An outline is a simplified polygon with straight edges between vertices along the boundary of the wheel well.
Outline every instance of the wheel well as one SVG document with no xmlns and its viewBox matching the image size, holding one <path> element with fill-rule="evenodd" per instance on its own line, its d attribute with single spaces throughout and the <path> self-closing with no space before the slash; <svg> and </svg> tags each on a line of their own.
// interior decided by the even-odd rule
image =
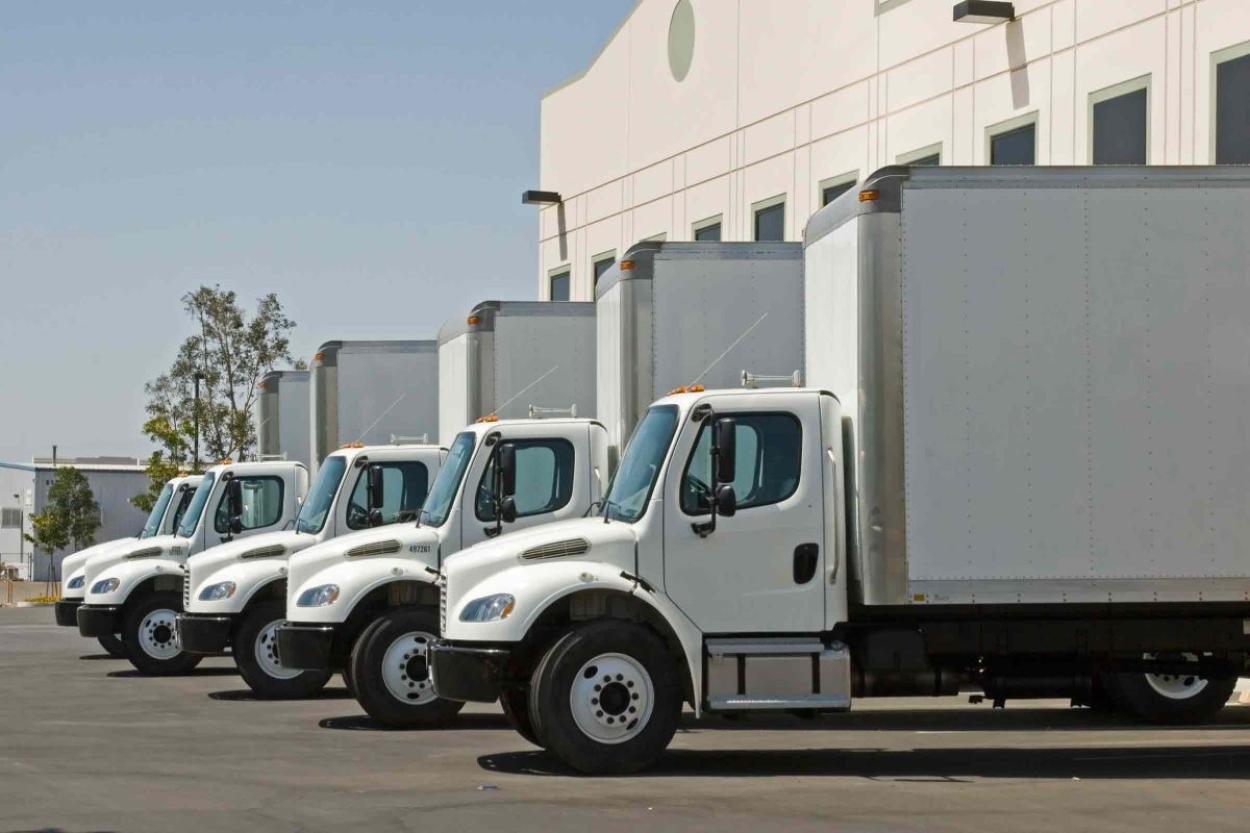
<svg viewBox="0 0 1250 833">
<path fill-rule="evenodd" d="M 419 581 L 394 581 L 376 587 L 359 600 L 346 620 L 340 637 L 336 638 L 336 652 L 345 657 L 359 635 L 382 611 L 392 608 L 411 606 L 429 607 L 437 612 L 439 602 L 438 589 L 434 585 Z"/>
<path fill-rule="evenodd" d="M 267 601 L 280 600 L 285 602 L 287 590 L 287 580 L 284 576 L 268 582 L 255 592 L 245 606 L 243 612 L 248 612 L 255 606 Z"/>
<path fill-rule="evenodd" d="M 574 593 L 557 600 L 541 613 L 529 630 L 518 652 L 527 670 L 532 670 L 549 647 L 561 636 L 580 623 L 608 619 L 618 619 L 635 623 L 650 629 L 662 640 L 683 672 L 681 676 L 683 693 L 688 703 L 695 704 L 690 671 L 683 647 L 675 631 L 657 610 L 631 594 L 613 590 L 597 589 Z"/>
<path fill-rule="evenodd" d="M 183 577 L 180 575 L 160 574 L 145 579 L 139 583 L 131 590 L 122 606 L 129 607 L 134 601 L 150 593 L 165 592 L 181 593 Z"/>
</svg>

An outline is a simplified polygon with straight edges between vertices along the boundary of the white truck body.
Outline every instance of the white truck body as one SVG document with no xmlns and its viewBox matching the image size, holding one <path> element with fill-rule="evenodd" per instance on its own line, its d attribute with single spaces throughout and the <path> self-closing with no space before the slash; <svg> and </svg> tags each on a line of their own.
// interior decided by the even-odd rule
<svg viewBox="0 0 1250 833">
<path fill-rule="evenodd" d="M 347 444 L 383 445 L 394 442 L 434 442 L 438 427 L 438 363 L 437 346 L 435 340 L 352 341 L 328 341 L 315 352 L 310 372 L 312 467 L 314 473 L 326 455 Z"/>
<path fill-rule="evenodd" d="M 486 301 L 475 306 L 466 317 L 449 320 L 441 329 L 438 337 L 439 443 L 448 446 L 464 426 L 489 415 L 501 419 L 523 419 L 542 414 L 531 413 L 531 407 L 560 411 L 567 416 L 593 417 L 595 413 L 595 305 L 587 302 L 514 302 Z"/>
<path fill-rule="evenodd" d="M 258 385 L 258 392 L 254 409 L 255 430 L 257 442 L 257 455 L 259 459 L 284 459 L 302 463 L 307 467 L 311 462 L 310 431 L 311 427 L 310 404 L 311 393 L 310 370 L 276 370 L 264 375 Z"/>
<path fill-rule="evenodd" d="M 293 523 L 308 486 L 307 470 L 302 464 L 286 462 L 226 463 L 209 468 L 203 475 L 176 530 L 91 558 L 86 564 L 84 604 L 78 610 L 79 631 L 83 636 L 96 637 L 120 633 L 129 659 L 144 673 L 169 673 L 191 667 L 189 656 L 180 650 L 176 640 L 175 616 L 182 607 L 185 563 L 188 557 L 223 543 L 281 529 Z M 238 480 L 242 512 L 232 517 L 227 499 L 228 483 Z"/>
<path fill-rule="evenodd" d="M 306 696 L 325 684 L 325 679 L 308 678 L 284 668 L 273 646 L 273 630 L 285 617 L 287 561 L 296 553 L 336 537 L 403 521 L 414 521 L 447 452 L 442 448 L 425 445 L 356 446 L 333 452 L 324 459 L 292 528 L 218 545 L 187 559 L 183 612 L 178 617 L 178 633 L 183 650 L 193 654 L 217 655 L 231 647 L 244 679 L 262 696 Z M 382 493 L 374 496 L 369 478 L 372 467 L 380 471 Z M 240 639 L 240 633 L 252 636 L 246 645 Z"/>
<path fill-rule="evenodd" d="M 1105 702 L 1146 721 L 1206 719 L 1224 705 L 1250 653 L 1250 516 L 1241 511 L 1250 477 L 1250 256 L 1243 220 L 1250 209 L 1250 172 L 1234 168 L 1015 169 L 891 168 L 818 213 L 807 227 L 805 282 L 808 390 L 689 391 L 656 402 L 638 426 L 605 502 L 607 522 L 587 519 L 473 547 L 444 564 L 443 640 L 431 650 L 440 694 L 450 699 L 503 699 L 519 730 L 583 772 L 627 772 L 650 764 L 670 740 L 684 699 L 698 712 L 773 709 L 846 710 L 856 696 L 947 694 L 975 685 L 998 704 L 1012 697 L 1066 696 L 1078 705 Z M 480 616 L 481 599 L 509 598 Z"/>
<path fill-rule="evenodd" d="M 737 387 L 743 372 L 788 379 L 803 372 L 803 250 L 799 243 L 688 243 L 642 242 L 631 248 L 599 281 L 596 288 L 597 371 L 596 416 L 607 426 L 614 457 L 627 441 L 636 422 L 651 403 L 676 387 L 697 383 L 709 388 Z M 735 299 L 731 305 L 720 302 L 726 296 Z"/>
</svg>

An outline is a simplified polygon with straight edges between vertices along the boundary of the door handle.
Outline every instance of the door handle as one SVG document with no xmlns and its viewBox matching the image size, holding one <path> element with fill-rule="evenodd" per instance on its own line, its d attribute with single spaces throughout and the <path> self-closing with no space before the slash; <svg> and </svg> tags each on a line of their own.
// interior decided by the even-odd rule
<svg viewBox="0 0 1250 833">
<path fill-rule="evenodd" d="M 798 546 L 794 549 L 793 568 L 793 576 L 795 584 L 805 584 L 812 580 L 815 574 L 818 562 L 819 546 L 815 543 L 805 543 Z"/>
</svg>

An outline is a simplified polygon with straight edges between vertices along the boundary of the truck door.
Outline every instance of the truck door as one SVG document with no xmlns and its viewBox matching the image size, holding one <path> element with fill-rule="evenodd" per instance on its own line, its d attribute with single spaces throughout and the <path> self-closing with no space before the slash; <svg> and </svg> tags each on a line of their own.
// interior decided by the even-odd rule
<svg viewBox="0 0 1250 833">
<path fill-rule="evenodd" d="M 484 466 L 474 468 L 468 474 L 462 506 L 462 548 L 466 548 L 496 535 L 496 530 L 505 533 L 579 515 L 578 507 L 584 512 L 584 500 L 574 501 L 574 483 L 578 467 L 576 449 L 568 438 L 550 436 L 504 438 L 500 443 L 513 445 L 516 450 L 516 521 L 497 523 L 494 491 L 496 454 L 490 454 Z"/>
<path fill-rule="evenodd" d="M 678 439 L 666 476 L 664 555 L 665 585 L 668 594 L 706 634 L 816 632 L 823 628 L 825 596 L 822 577 L 826 555 L 819 404 L 816 396 L 760 395 L 743 406 L 744 397 L 734 397 L 732 409 L 715 412 L 715 416 L 736 419 L 736 515 L 716 518 L 716 530 L 702 538 L 693 525 L 709 521 L 711 488 L 710 475 L 711 420 L 698 425 L 688 421 Z M 716 396 L 707 400 L 715 410 Z"/>
</svg>

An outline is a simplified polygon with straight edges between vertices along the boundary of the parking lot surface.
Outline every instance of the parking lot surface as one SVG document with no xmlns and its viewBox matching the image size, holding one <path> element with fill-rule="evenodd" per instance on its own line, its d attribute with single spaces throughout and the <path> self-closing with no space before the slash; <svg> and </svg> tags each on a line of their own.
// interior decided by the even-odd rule
<svg viewBox="0 0 1250 833">
<path fill-rule="evenodd" d="M 193 676 L 159 679 L 139 678 L 126 662 L 102 657 L 94 644 L 53 623 L 49 608 L 0 610 L 0 830 L 129 831 L 554 831 L 723 830 L 916 831 L 1243 831 L 1250 829 L 1250 707 L 1229 707 L 1216 725 L 1199 728 L 1144 728 L 1051 701 L 1012 703 L 1003 711 L 957 699 L 862 701 L 853 713 L 810 720 L 788 717 L 684 722 L 670 751 L 652 771 L 628 778 L 594 779 L 574 776 L 511 732 L 496 707 L 469 707 L 451 727 L 435 731 L 384 731 L 367 718 L 336 680 L 321 699 L 286 703 L 254 701 L 226 658 L 205 662 Z"/>
</svg>

